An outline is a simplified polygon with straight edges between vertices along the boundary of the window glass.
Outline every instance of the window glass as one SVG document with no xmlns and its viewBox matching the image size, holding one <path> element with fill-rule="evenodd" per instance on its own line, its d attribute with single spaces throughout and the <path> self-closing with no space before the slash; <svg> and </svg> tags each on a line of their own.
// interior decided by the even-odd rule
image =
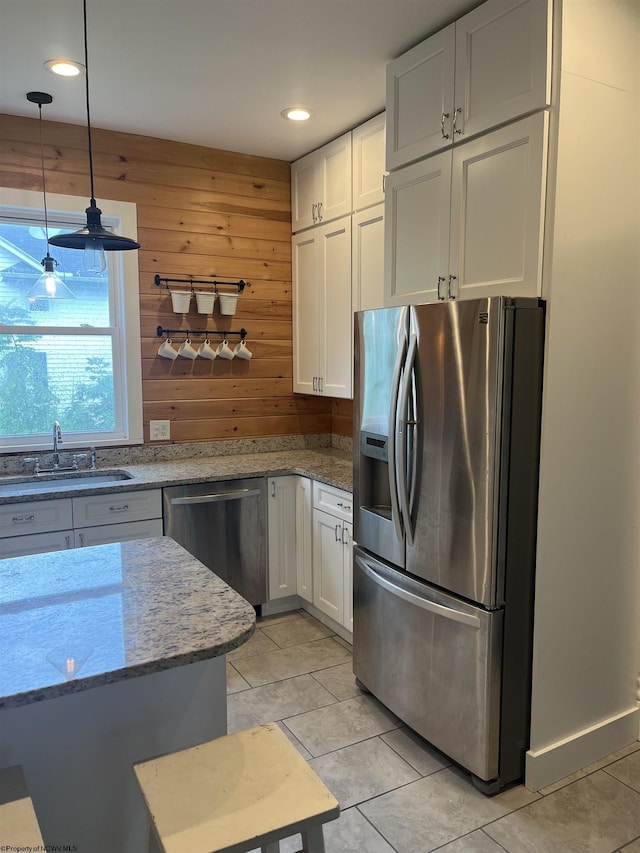
<svg viewBox="0 0 640 853">
<path fill-rule="evenodd" d="M 141 441 L 141 407 L 137 256 L 123 261 L 123 253 L 107 253 L 107 269 L 97 274 L 85 269 L 83 251 L 47 246 L 43 220 L 42 195 L 21 192 L 20 202 L 25 195 L 34 206 L 0 206 L 0 446 L 5 449 L 50 449 L 53 421 L 60 421 L 66 447 Z M 49 235 L 77 230 L 84 222 L 80 198 L 53 196 L 59 202 L 72 204 L 67 213 L 62 206 L 49 215 Z M 59 281 L 52 299 L 37 283 L 44 271 L 41 262 L 49 249 Z M 103 226 L 112 227 L 119 222 L 116 216 L 103 216 Z M 122 205 L 135 211 L 135 205 Z M 0 190 L 2 196 L 12 191 Z M 119 203 L 108 203 L 116 209 Z"/>
</svg>

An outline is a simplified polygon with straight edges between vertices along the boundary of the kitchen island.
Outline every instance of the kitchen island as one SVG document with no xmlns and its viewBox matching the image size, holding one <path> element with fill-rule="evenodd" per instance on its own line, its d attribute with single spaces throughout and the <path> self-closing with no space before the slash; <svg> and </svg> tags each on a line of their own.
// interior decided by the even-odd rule
<svg viewBox="0 0 640 853">
<path fill-rule="evenodd" d="M 68 845 L 80 853 L 138 853 L 146 848 L 146 821 L 131 767 L 133 762 L 187 747 L 226 733 L 226 691 L 225 654 L 248 639 L 255 629 L 255 612 L 247 602 L 170 538 L 154 538 L 0 561 L 0 766 L 22 764 L 46 844 Z"/>
</svg>

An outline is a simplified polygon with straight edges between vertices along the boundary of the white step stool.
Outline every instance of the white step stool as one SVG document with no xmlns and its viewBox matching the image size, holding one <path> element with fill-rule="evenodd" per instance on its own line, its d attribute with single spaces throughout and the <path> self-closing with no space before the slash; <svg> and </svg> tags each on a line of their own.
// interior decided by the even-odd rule
<svg viewBox="0 0 640 853">
<path fill-rule="evenodd" d="M 307 853 L 325 853 L 322 824 L 339 816 L 339 804 L 276 724 L 269 724 L 221 737 L 198 746 L 133 765 L 150 816 L 151 826 L 149 850 L 171 853 L 244 853 L 259 848 L 266 853 L 279 853 L 279 840 L 300 832 Z"/>
<path fill-rule="evenodd" d="M 22 850 L 45 849 L 38 822 L 21 767 L 17 765 L 0 770 L 0 844 L 6 844 L 8 849 Z"/>
</svg>

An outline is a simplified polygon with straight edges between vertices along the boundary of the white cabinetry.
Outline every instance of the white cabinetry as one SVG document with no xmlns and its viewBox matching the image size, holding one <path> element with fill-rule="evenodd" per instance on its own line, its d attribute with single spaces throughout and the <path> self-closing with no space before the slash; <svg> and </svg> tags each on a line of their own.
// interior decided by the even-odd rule
<svg viewBox="0 0 640 853">
<path fill-rule="evenodd" d="M 323 613 L 352 632 L 352 583 L 351 576 L 352 532 L 352 497 L 349 493 L 315 482 L 314 487 L 313 532 L 313 604 Z"/>
<path fill-rule="evenodd" d="M 541 292 L 542 247 L 546 177 L 547 113 L 541 112 L 393 173 L 387 179 L 385 221 L 385 305 L 396 305 L 430 302 L 448 298 L 502 295 L 517 296 L 539 296 Z"/>
<path fill-rule="evenodd" d="M 352 289 L 353 311 L 383 307 L 384 302 L 384 204 L 382 203 L 353 214 L 352 221 Z"/>
<path fill-rule="evenodd" d="M 161 490 L 145 490 L 68 498 L 15 503 L 0 506 L 0 558 L 5 558 L 154 536 L 161 536 L 163 532 Z"/>
<path fill-rule="evenodd" d="M 456 143 L 546 106 L 550 103 L 550 27 L 549 0 L 489 0 L 470 13 L 424 41 L 387 66 L 387 169 L 393 170 Z"/>
<path fill-rule="evenodd" d="M 269 576 L 268 581 L 269 601 L 296 595 L 308 601 L 312 601 L 312 573 L 311 518 L 312 495 L 311 482 L 308 478 L 293 475 L 268 478 L 268 554 Z"/>
<path fill-rule="evenodd" d="M 352 394 L 352 326 L 351 301 L 351 217 L 347 216 L 335 222 L 295 235 L 293 239 L 294 373 L 293 392 L 351 398 Z"/>
<path fill-rule="evenodd" d="M 330 221 L 350 213 L 352 208 L 351 187 L 352 164 L 351 131 L 293 163 L 291 169 L 291 187 L 292 229 L 294 233 L 317 224 Z"/>
<path fill-rule="evenodd" d="M 359 211 L 380 203 L 384 201 L 383 179 L 385 167 L 385 113 L 382 113 L 352 131 L 352 141 L 353 183 L 352 194 L 354 211 Z"/>
</svg>

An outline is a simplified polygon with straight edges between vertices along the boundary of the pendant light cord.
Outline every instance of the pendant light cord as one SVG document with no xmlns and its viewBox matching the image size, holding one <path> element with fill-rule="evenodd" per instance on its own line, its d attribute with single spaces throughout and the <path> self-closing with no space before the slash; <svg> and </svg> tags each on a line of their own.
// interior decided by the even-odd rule
<svg viewBox="0 0 640 853">
<path fill-rule="evenodd" d="M 48 245 L 48 241 L 49 237 L 48 232 L 48 216 L 46 198 L 46 187 L 45 172 L 43 146 L 42 125 L 42 104 L 38 102 L 39 114 L 39 137 L 41 160 L 41 165 L 43 189 L 43 201 L 45 225 L 45 232 L 47 244 L 47 255 L 49 254 Z"/>
<path fill-rule="evenodd" d="M 93 159 L 92 152 L 92 141 L 90 117 L 89 86 L 88 61 L 87 17 L 87 0 L 83 0 L 84 39 L 85 69 L 85 83 L 86 101 L 87 123 L 89 158 L 91 193 L 91 205 L 96 208 L 96 202 L 94 194 Z"/>
</svg>

